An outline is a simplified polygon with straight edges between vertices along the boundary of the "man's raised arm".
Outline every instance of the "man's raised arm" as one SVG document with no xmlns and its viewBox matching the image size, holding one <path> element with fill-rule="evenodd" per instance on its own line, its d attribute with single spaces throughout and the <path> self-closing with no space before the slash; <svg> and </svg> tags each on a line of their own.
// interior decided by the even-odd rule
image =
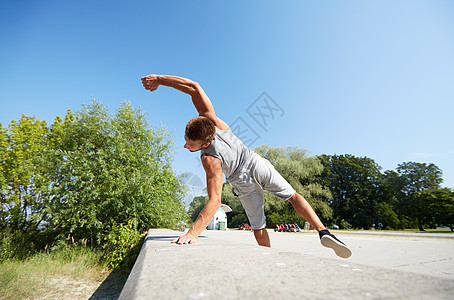
<svg viewBox="0 0 454 300">
<path fill-rule="evenodd" d="M 216 119 L 214 108 L 210 100 L 200 85 L 196 82 L 186 78 L 176 76 L 160 75 L 156 75 L 152 74 L 141 78 L 144 87 L 148 90 L 153 91 L 157 89 L 159 85 L 163 85 L 171 87 L 176 89 L 187 94 L 191 95 L 193 103 L 198 112 L 200 116 L 204 116 L 207 117 L 213 121 Z"/>
<path fill-rule="evenodd" d="M 202 163 L 206 172 L 207 180 L 207 189 L 209 200 L 208 202 L 200 213 L 193 225 L 186 234 L 173 240 L 172 243 L 183 244 L 191 244 L 195 242 L 197 238 L 208 225 L 215 214 L 220 207 L 223 179 L 221 161 L 217 158 L 207 155 L 202 155 Z"/>
</svg>

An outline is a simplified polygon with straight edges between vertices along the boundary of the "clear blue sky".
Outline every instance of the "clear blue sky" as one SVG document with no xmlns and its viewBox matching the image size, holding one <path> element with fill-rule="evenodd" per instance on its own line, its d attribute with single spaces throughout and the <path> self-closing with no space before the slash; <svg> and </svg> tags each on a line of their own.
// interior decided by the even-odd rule
<svg viewBox="0 0 454 300">
<path fill-rule="evenodd" d="M 0 122 L 5 126 L 22 114 L 33 115 L 50 123 L 57 115 L 64 116 L 67 109 L 78 110 L 94 96 L 114 111 L 124 99 L 148 112 L 152 125 L 165 124 L 175 140 L 175 169 L 176 173 L 191 172 L 204 179 L 204 173 L 196 154 L 183 149 L 184 125 L 196 114 L 189 97 L 169 88 L 161 87 L 152 94 L 142 88 L 140 78 L 150 73 L 167 74 L 188 77 L 199 82 L 212 100 L 218 116 L 230 124 L 240 117 L 260 136 L 252 147 L 264 144 L 283 147 L 290 145 L 305 148 L 313 154 L 351 154 L 373 158 L 384 170 L 395 169 L 399 163 L 411 161 L 434 163 L 443 170 L 444 186 L 454 187 L 454 42 L 454 2 L 433 0 L 385 1 L 72 1 L 0 1 Z M 284 111 L 262 128 L 248 115 L 247 110 L 263 92 L 267 93 Z"/>
</svg>

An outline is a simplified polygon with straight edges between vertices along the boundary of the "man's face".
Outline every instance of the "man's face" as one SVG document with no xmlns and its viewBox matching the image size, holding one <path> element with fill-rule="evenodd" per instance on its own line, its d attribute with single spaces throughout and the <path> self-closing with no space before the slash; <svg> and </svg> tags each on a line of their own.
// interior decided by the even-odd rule
<svg viewBox="0 0 454 300">
<path fill-rule="evenodd" d="M 209 143 L 204 144 L 203 145 L 201 141 L 194 141 L 189 139 L 185 136 L 186 143 L 184 146 L 184 148 L 188 149 L 189 151 L 194 152 L 204 149 L 207 147 L 208 147 Z"/>
</svg>

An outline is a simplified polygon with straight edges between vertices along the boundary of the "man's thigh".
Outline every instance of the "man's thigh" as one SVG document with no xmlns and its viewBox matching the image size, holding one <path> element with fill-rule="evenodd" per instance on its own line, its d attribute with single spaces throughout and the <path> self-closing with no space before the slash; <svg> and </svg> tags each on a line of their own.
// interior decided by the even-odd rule
<svg viewBox="0 0 454 300">
<path fill-rule="evenodd" d="M 266 227 L 266 220 L 264 212 L 264 195 L 263 188 L 257 182 L 253 177 L 251 173 L 247 172 L 240 175 L 237 180 L 231 182 L 232 186 L 232 190 L 233 194 L 239 198 L 245 211 L 251 225 L 252 229 L 257 230 Z"/>
<path fill-rule="evenodd" d="M 266 219 L 264 211 L 264 196 L 263 189 L 258 185 L 256 185 L 255 189 L 249 193 L 245 194 L 239 195 L 239 198 L 245 211 L 251 225 L 252 229 L 257 230 L 261 229 L 266 227 Z"/>
<path fill-rule="evenodd" d="M 287 200 L 294 195 L 296 191 L 293 188 L 287 181 L 274 167 L 267 159 L 261 158 L 257 163 L 252 173 L 252 175 L 256 182 L 264 189 L 272 193 L 283 200 Z"/>
</svg>

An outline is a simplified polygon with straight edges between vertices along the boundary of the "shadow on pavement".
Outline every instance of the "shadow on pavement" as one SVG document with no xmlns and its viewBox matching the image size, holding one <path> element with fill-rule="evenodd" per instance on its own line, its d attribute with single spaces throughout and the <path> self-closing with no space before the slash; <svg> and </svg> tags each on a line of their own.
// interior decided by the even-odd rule
<svg viewBox="0 0 454 300">
<path fill-rule="evenodd" d="M 177 235 L 173 236 L 147 236 L 145 240 L 146 241 L 168 241 L 170 242 L 176 238 L 180 237 Z"/>
<path fill-rule="evenodd" d="M 109 275 L 102 283 L 89 299 L 92 300 L 98 300 L 102 299 L 103 300 L 118 299 L 121 292 L 126 282 L 129 275 L 130 271 L 129 269 L 119 268 L 115 268 Z"/>
<path fill-rule="evenodd" d="M 147 236 L 145 240 L 146 241 L 168 241 L 170 242 L 175 239 L 181 236 L 179 235 L 174 235 L 170 236 L 171 235 L 167 236 Z M 202 235 L 197 238 L 199 239 L 203 239 L 207 237 Z"/>
</svg>

